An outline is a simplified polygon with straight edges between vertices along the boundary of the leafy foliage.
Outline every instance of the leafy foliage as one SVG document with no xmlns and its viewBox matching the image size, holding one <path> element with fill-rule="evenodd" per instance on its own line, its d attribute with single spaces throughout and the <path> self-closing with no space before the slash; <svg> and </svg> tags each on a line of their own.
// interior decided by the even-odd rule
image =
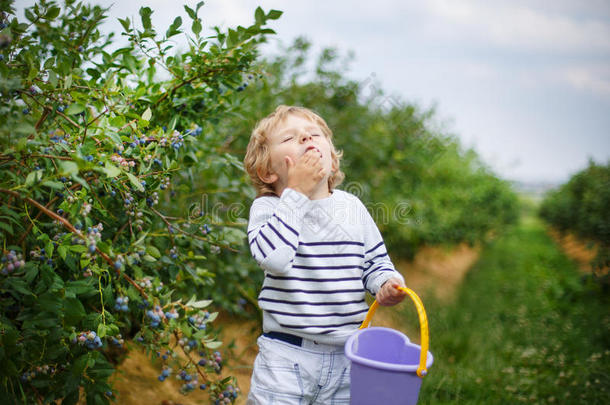
<svg viewBox="0 0 610 405">
<path fill-rule="evenodd" d="M 601 165 L 591 161 L 587 168 L 573 175 L 568 182 L 546 196 L 540 207 L 540 215 L 547 221 L 561 232 L 572 232 L 583 239 L 592 241 L 598 244 L 599 249 L 593 264 L 606 284 L 610 284 L 609 274 L 602 276 L 601 269 L 610 267 L 610 163 Z"/>
<path fill-rule="evenodd" d="M 211 298 L 227 299 L 214 284 L 218 268 L 234 269 L 240 265 L 233 252 L 244 243 L 244 218 L 226 210 L 227 194 L 245 192 L 241 165 L 234 157 L 223 152 L 224 137 L 213 127 L 238 105 L 236 96 L 248 75 L 257 74 L 252 65 L 264 36 L 274 32 L 265 26 L 268 20 L 278 19 L 282 12 L 256 9 L 254 25 L 223 31 L 215 27 L 213 35 L 205 38 L 199 12 L 203 1 L 194 9 L 184 6 L 191 20 L 189 30 L 178 16 L 165 33 L 157 33 L 151 22 L 151 8 L 140 8 L 140 21 L 120 20 L 129 43 L 117 49 L 114 34 L 103 35 L 98 28 L 108 10 L 68 0 L 61 6 L 52 1 L 42 0 L 25 11 L 26 23 L 15 18 L 12 1 L 1 0 L 0 41 L 0 140 L 2 148 L 0 156 L 0 241 L 3 255 L 0 267 L 0 396 L 8 401 L 77 403 L 82 388 L 88 403 L 107 403 L 113 394 L 107 381 L 127 339 L 133 338 L 164 362 L 160 381 L 172 372 L 183 381 L 182 391 L 186 393 L 205 383 L 211 399 L 231 403 L 237 392 L 233 379 L 222 375 L 222 360 L 213 324 L 216 314 L 207 311 Z M 188 50 L 176 54 L 173 39 L 177 34 L 188 37 Z M 200 200 L 185 214 L 184 207 L 192 199 Z"/>
</svg>

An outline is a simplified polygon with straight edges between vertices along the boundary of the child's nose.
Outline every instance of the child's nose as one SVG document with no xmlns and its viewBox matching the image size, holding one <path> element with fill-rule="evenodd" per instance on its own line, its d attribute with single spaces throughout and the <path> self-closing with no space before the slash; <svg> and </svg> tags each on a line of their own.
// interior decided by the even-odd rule
<svg viewBox="0 0 610 405">
<path fill-rule="evenodd" d="M 300 135 L 300 139 L 303 144 L 305 142 L 312 139 L 312 136 L 310 134 L 304 133 Z"/>
</svg>

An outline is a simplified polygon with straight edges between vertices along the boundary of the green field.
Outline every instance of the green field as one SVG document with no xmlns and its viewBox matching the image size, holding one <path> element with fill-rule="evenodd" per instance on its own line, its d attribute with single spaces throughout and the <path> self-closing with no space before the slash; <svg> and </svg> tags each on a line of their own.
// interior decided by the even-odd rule
<svg viewBox="0 0 610 405">
<path fill-rule="evenodd" d="M 543 225 L 531 215 L 526 215 L 520 225 L 516 226 L 485 248 L 478 262 L 468 274 L 455 301 L 448 304 L 425 299 L 430 325 L 431 350 L 435 357 L 435 362 L 423 384 L 419 404 L 512 404 L 517 403 L 610 404 L 610 305 L 608 293 L 600 290 L 600 285 L 587 281 L 572 262 L 562 254 L 545 232 Z M 405 309 L 406 322 L 411 323 L 416 315 L 413 309 Z"/>
</svg>

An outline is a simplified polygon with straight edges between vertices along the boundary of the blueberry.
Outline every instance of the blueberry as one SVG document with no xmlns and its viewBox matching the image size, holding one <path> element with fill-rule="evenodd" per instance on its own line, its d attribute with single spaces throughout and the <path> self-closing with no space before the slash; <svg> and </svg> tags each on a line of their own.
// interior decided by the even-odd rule
<svg viewBox="0 0 610 405">
<path fill-rule="evenodd" d="M 90 244 L 92 245 L 89 245 L 88 249 L 91 254 L 95 253 L 96 249 L 96 245 L 94 244 Z"/>
<path fill-rule="evenodd" d="M 28 108 L 24 108 L 22 111 L 23 114 L 26 115 L 30 113 L 30 110 Z"/>
<path fill-rule="evenodd" d="M 205 390 L 207 388 L 206 384 L 202 384 L 198 387 L 202 390 Z"/>
<path fill-rule="evenodd" d="M 158 378 L 159 381 L 161 382 L 165 381 L 166 377 L 162 375 L 161 374 Z"/>
</svg>

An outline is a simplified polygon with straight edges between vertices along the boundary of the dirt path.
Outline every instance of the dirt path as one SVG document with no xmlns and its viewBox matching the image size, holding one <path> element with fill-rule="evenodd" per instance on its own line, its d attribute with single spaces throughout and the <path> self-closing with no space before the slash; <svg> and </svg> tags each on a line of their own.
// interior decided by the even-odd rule
<svg viewBox="0 0 610 405">
<path fill-rule="evenodd" d="M 440 300 L 450 301 L 454 295 L 467 272 L 478 258 L 480 249 L 469 247 L 465 244 L 449 249 L 430 247 L 421 249 L 412 262 L 400 261 L 395 262 L 397 269 L 404 275 L 407 285 L 424 299 L 432 294 Z M 158 368 L 151 364 L 144 353 L 134 350 L 122 364 L 113 378 L 118 392 L 118 404 L 125 405 L 148 404 L 176 405 L 207 404 L 207 394 L 197 390 L 185 397 L 178 393 L 179 385 L 177 380 L 169 379 L 162 383 L 157 381 Z M 261 334 L 259 323 L 255 320 L 233 319 L 225 315 L 218 318 L 217 323 L 222 329 L 221 335 L 224 346 L 222 350 L 225 358 L 230 359 L 223 374 L 236 376 L 242 394 L 235 404 L 243 405 L 249 390 L 252 367 L 258 350 L 255 339 Z M 373 322 L 376 326 L 384 326 L 404 331 L 404 325 L 400 325 L 397 313 L 390 308 L 382 308 L 376 313 Z"/>
<path fill-rule="evenodd" d="M 548 232 L 551 237 L 560 247 L 564 253 L 578 264 L 578 266 L 582 273 L 590 273 L 594 270 L 591 265 L 592 260 L 596 257 L 599 246 L 593 242 L 584 241 L 569 233 L 563 234 L 554 229 L 550 228 Z M 603 269 L 597 269 L 595 274 L 602 275 L 607 274 L 610 270 L 608 267 Z"/>
</svg>

